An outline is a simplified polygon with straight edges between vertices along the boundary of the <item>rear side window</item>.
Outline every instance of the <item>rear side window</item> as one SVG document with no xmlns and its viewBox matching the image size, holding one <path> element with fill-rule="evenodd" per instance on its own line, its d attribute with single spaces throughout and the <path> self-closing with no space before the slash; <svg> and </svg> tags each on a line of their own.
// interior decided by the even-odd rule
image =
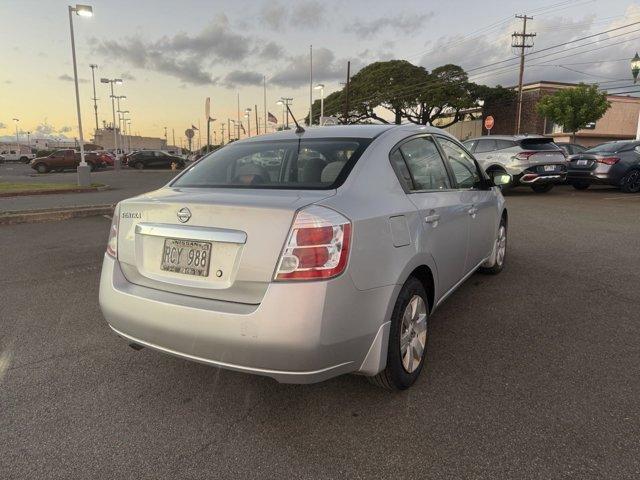
<svg viewBox="0 0 640 480">
<path fill-rule="evenodd" d="M 202 187 L 311 189 L 329 189 L 336 188 L 342 183 L 357 160 L 371 142 L 371 139 L 349 138 L 303 139 L 259 141 L 231 144 L 206 156 L 172 183 L 172 187 Z"/>
<path fill-rule="evenodd" d="M 472 140 L 474 141 L 467 141 L 463 142 L 463 145 L 471 152 L 473 152 L 473 149 L 476 144 L 477 144 L 477 140 Z"/>
<path fill-rule="evenodd" d="M 483 140 L 478 140 L 478 144 L 476 148 L 475 153 L 483 153 L 487 152 L 494 151 L 498 148 L 496 144 L 496 141 L 492 139 L 481 139 Z"/>
<path fill-rule="evenodd" d="M 433 139 L 426 137 L 420 137 L 408 141 L 400 146 L 398 150 L 400 151 L 411 177 L 413 185 L 412 190 L 435 190 L 450 189 L 451 187 L 447 172 L 443 161 Z"/>
</svg>

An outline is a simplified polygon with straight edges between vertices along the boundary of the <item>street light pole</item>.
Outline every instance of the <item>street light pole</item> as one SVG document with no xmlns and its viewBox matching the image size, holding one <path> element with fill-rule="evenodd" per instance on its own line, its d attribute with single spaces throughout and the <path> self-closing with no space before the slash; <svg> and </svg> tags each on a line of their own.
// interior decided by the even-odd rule
<svg viewBox="0 0 640 480">
<path fill-rule="evenodd" d="M 85 160 L 84 153 L 84 144 L 82 126 L 80 102 L 77 68 L 73 22 L 73 13 L 82 16 L 92 16 L 93 11 L 91 6 L 83 5 L 76 5 L 76 7 L 68 6 L 72 55 L 74 78 L 76 101 L 78 125 L 80 145 L 80 162 L 77 168 L 79 186 L 89 186 L 90 182 L 90 169 Z"/>
<path fill-rule="evenodd" d="M 96 64 L 90 64 L 90 66 L 92 73 L 93 95 L 94 108 L 95 120 L 95 127 L 96 131 L 99 129 L 98 116 L 97 98 L 96 96 L 95 73 L 95 69 L 99 66 Z"/>
<path fill-rule="evenodd" d="M 320 113 L 318 124 L 319 125 L 321 126 L 322 119 L 324 115 L 324 84 L 317 84 L 314 88 L 321 91 L 320 92 L 321 96 Z"/>
<path fill-rule="evenodd" d="M 112 104 L 112 122 L 114 138 L 114 154 L 115 152 L 114 169 L 116 170 L 120 169 L 120 159 L 118 156 L 118 143 L 116 127 L 115 102 L 114 87 L 113 89 L 114 83 L 118 85 L 122 84 L 122 80 L 117 78 L 113 79 L 101 78 L 101 83 L 109 83 L 110 85 L 111 94 L 110 96 Z"/>
<path fill-rule="evenodd" d="M 251 121 L 250 116 L 252 109 L 250 108 L 246 108 L 245 111 L 245 115 L 244 115 L 247 120 L 247 136 L 250 137 L 251 137 Z"/>
<path fill-rule="evenodd" d="M 638 76 L 640 72 L 640 57 L 636 51 L 635 55 L 631 61 L 631 69 L 632 75 L 634 79 L 634 84 L 637 84 Z M 638 113 L 638 119 L 636 135 L 636 140 L 640 140 L 640 110 Z"/>
<path fill-rule="evenodd" d="M 18 125 L 19 119 L 17 118 L 13 118 L 14 124 L 15 122 L 16 136 L 16 146 L 19 147 L 19 138 Z"/>
</svg>

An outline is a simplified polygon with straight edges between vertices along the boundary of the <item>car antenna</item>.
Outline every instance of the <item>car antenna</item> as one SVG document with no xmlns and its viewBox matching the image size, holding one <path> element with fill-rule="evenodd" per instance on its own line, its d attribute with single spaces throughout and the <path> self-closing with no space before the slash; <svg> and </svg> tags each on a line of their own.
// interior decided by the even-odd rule
<svg viewBox="0 0 640 480">
<path fill-rule="evenodd" d="M 290 108 L 288 104 L 287 105 L 287 109 L 293 120 L 296 125 L 296 128 L 295 133 L 296 133 L 300 134 L 305 132 L 305 129 L 301 126 L 299 125 Z"/>
</svg>

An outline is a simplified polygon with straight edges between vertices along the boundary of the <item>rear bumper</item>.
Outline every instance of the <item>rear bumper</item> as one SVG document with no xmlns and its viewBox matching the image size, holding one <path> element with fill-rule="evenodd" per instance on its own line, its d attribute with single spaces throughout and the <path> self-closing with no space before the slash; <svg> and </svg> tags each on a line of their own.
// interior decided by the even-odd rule
<svg viewBox="0 0 640 480">
<path fill-rule="evenodd" d="M 611 173 L 602 173 L 595 171 L 573 171 L 569 170 L 567 177 L 567 183 L 587 183 L 591 184 L 614 185 L 618 185 L 619 179 L 612 178 Z"/>
<path fill-rule="evenodd" d="M 105 254 L 100 285 L 100 306 L 111 328 L 119 335 L 132 342 L 183 358 L 227 369 L 268 376 L 285 383 L 313 383 L 346 373 L 357 372 L 372 376 L 385 367 L 390 307 L 400 287 L 390 286 L 364 291 L 357 290 L 348 275 L 322 282 L 271 283 L 261 304 L 251 305 L 205 299 L 165 292 L 129 283 L 122 274 L 118 262 Z"/>
</svg>

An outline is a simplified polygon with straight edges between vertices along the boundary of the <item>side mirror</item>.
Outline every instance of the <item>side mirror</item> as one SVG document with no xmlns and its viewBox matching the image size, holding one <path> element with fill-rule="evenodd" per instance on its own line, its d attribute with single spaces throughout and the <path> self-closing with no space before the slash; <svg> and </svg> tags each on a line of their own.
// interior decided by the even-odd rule
<svg viewBox="0 0 640 480">
<path fill-rule="evenodd" d="M 512 176 L 509 174 L 502 172 L 492 172 L 491 175 L 492 180 L 494 185 L 497 186 L 502 186 L 507 185 L 512 182 Z"/>
</svg>

